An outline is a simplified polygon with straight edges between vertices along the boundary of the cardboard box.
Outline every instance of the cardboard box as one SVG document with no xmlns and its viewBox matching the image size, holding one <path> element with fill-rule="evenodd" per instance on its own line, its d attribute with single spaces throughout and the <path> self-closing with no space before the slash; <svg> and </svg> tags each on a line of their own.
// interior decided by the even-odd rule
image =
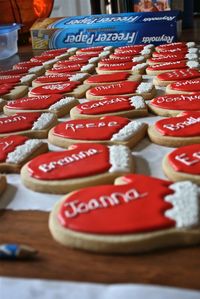
<svg viewBox="0 0 200 299">
<path fill-rule="evenodd" d="M 80 16 L 61 18 L 54 18 L 38 19 L 31 28 L 31 36 L 33 49 L 45 49 L 77 47 L 80 48 L 95 46 L 112 46 L 116 47 L 137 44 L 148 44 L 152 43 L 156 45 L 174 42 L 177 40 L 177 17 L 179 13 L 178 11 L 166 11 L 153 13 L 149 12 L 143 13 L 132 13 L 112 14 L 108 15 L 104 14 L 100 15 Z"/>
</svg>

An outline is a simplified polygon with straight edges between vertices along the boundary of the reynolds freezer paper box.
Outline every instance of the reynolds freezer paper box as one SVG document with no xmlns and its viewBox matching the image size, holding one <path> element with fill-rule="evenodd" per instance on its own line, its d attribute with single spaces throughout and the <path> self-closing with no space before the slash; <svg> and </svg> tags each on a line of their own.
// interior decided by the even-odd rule
<svg viewBox="0 0 200 299">
<path fill-rule="evenodd" d="M 81 48 L 95 46 L 111 46 L 115 47 L 138 44 L 148 44 L 152 43 L 156 45 L 174 42 L 177 40 L 177 17 L 179 13 L 178 11 L 165 11 L 163 12 L 128 13 L 112 14 L 104 14 L 85 16 L 77 16 L 61 18 L 54 18 L 38 19 L 31 28 L 31 36 L 33 49 L 47 49 L 75 47 Z"/>
</svg>

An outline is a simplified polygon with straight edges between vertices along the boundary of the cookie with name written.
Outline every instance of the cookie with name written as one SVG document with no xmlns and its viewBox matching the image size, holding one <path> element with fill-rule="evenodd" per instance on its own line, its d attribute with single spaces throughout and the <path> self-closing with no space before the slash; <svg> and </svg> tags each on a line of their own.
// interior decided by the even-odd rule
<svg viewBox="0 0 200 299">
<path fill-rule="evenodd" d="M 197 54 L 198 56 L 199 52 L 199 49 L 195 47 L 188 48 L 186 47 L 176 47 L 178 48 L 166 49 L 161 52 L 158 52 L 156 51 L 152 53 L 152 57 L 163 57 L 167 55 L 173 54 L 177 54 L 177 55 L 181 53 L 182 54 Z"/>
<path fill-rule="evenodd" d="M 18 63 L 13 66 L 13 69 L 20 69 L 22 67 L 26 67 L 30 68 L 37 67 L 44 67 L 42 68 L 47 69 L 52 68 L 52 66 L 59 60 L 54 58 L 52 59 L 50 59 L 46 61 L 41 60 L 37 59 L 34 59 L 34 61 L 28 60 L 30 61 L 26 61 L 20 62 Z"/>
<path fill-rule="evenodd" d="M 93 65 L 97 63 L 96 59 L 95 58 L 91 58 L 90 62 L 88 62 L 88 59 L 80 59 L 76 60 L 78 59 L 71 60 L 73 59 L 69 60 L 61 60 L 55 63 L 54 65 L 54 69 L 58 67 L 58 68 L 62 67 L 75 66 L 78 64 L 79 65 L 85 66 L 89 64 Z M 91 60 L 95 62 L 96 63 L 92 63 Z"/>
<path fill-rule="evenodd" d="M 0 72 L 0 75 L 8 75 L 25 74 L 35 74 L 36 76 L 40 76 L 44 74 L 45 73 L 45 69 L 44 66 L 41 65 L 37 66 L 24 66 L 18 65 L 20 66 L 17 66 L 13 69 L 12 70 L 4 71 Z"/>
<path fill-rule="evenodd" d="M 170 61 L 162 63 L 149 66 L 146 69 L 146 73 L 149 75 L 157 75 L 174 70 L 180 70 L 180 69 L 184 70 L 189 68 L 190 69 L 199 69 L 200 67 L 200 65 L 198 61 L 185 61 L 179 60 L 181 61 Z"/>
<path fill-rule="evenodd" d="M 137 63 L 142 63 L 146 61 L 145 57 L 143 56 L 135 56 L 133 57 L 129 56 L 125 57 L 127 56 L 123 57 L 119 57 L 109 58 L 104 58 L 100 60 L 102 61 L 98 62 L 98 67 L 108 64 L 113 64 L 128 63 L 132 63 L 130 62 Z"/>
<path fill-rule="evenodd" d="M 168 154 L 164 157 L 162 165 L 163 169 L 164 172 L 169 179 L 173 181 L 183 181 L 188 180 L 200 185 L 200 144 L 194 144 L 182 147 L 175 149 L 175 150 Z"/>
<path fill-rule="evenodd" d="M 174 82 L 185 80 L 189 80 L 193 79 L 200 78 L 200 74 L 199 70 L 195 69 L 187 68 L 189 69 L 183 69 L 166 72 L 159 74 L 153 79 L 153 84 L 160 86 L 166 86 Z"/>
<path fill-rule="evenodd" d="M 47 76 L 48 75 L 59 73 L 75 73 L 73 72 L 82 73 L 93 73 L 93 72 L 95 69 L 95 65 L 93 64 L 87 64 L 85 65 L 77 63 L 75 64 L 65 66 L 61 65 L 53 68 L 47 71 L 46 72 Z"/>
<path fill-rule="evenodd" d="M 98 60 L 100 60 L 104 58 L 105 58 L 109 57 L 110 53 L 110 51 L 104 51 L 102 52 L 94 52 L 86 53 L 82 52 L 78 54 L 72 55 L 74 56 L 69 57 L 69 60 L 75 60 L 79 61 L 81 58 L 81 60 L 83 59 L 87 59 L 89 63 L 96 64 L 98 58 Z M 95 59 L 95 63 L 94 61 L 93 59 Z M 89 60 L 92 59 L 91 61 Z"/>
<path fill-rule="evenodd" d="M 50 231 L 54 239 L 65 246 L 91 251 L 105 253 L 138 253 L 147 252 L 161 248 L 193 245 L 200 242 L 199 230 L 200 220 L 199 216 L 200 212 L 198 186 L 188 181 L 175 183 L 147 176 L 134 174 L 128 174 L 115 180 L 115 185 L 105 185 L 80 189 L 64 196 L 61 200 L 56 203 L 50 215 L 49 222 Z"/>
<path fill-rule="evenodd" d="M 95 101 L 91 101 L 80 104 L 71 109 L 70 113 L 71 119 L 82 119 L 87 118 L 102 117 L 108 115 L 113 115 L 133 118 L 135 117 L 144 116 L 148 115 L 147 107 L 144 100 L 141 96 L 126 97 L 122 97 L 105 97 L 100 100 Z"/>
<path fill-rule="evenodd" d="M 5 138 L 0 138 L 0 172 L 10 172 L 19 173 L 22 166 L 30 160 L 35 157 L 39 155 L 48 151 L 48 145 L 40 140 L 36 139 L 28 139 L 27 137 L 19 135 L 12 135 L 14 136 L 3 137 Z"/>
<path fill-rule="evenodd" d="M 71 145 L 67 150 L 59 152 L 52 152 L 41 155 L 28 162 L 21 170 L 21 176 L 23 184 L 27 187 L 35 191 L 51 193 L 63 194 L 76 189 L 86 186 L 97 185 L 108 182 L 112 183 L 119 174 L 129 173 L 134 171 L 134 160 L 130 151 L 126 146 L 120 145 L 114 145 L 109 147 L 104 145 L 92 143 L 88 144 L 81 144 Z"/>
<path fill-rule="evenodd" d="M 157 57 L 153 57 L 148 59 L 147 62 L 150 65 L 161 64 L 159 63 L 170 62 L 168 61 L 172 62 L 179 61 L 184 60 L 182 61 L 194 60 L 198 61 L 199 57 L 198 54 L 191 54 L 189 53 L 185 54 L 179 53 L 181 54 L 171 54 L 163 56 Z"/>
<path fill-rule="evenodd" d="M 89 88 L 89 86 L 81 84 L 81 82 L 77 81 L 69 81 L 71 82 L 59 83 L 45 84 L 40 86 L 34 87 L 29 91 L 28 96 L 31 97 L 47 95 L 60 94 L 63 96 L 72 96 L 78 98 L 84 97 L 86 92 Z"/>
<path fill-rule="evenodd" d="M 111 46 L 95 46 L 93 47 L 81 48 L 76 51 L 76 55 L 89 53 L 96 53 L 100 54 L 102 52 L 109 51 L 110 53 L 113 52 L 113 47 Z"/>
<path fill-rule="evenodd" d="M 0 118 L 0 137 L 5 137 L 13 135 L 21 135 L 34 138 L 46 138 L 50 129 L 51 128 L 57 124 L 57 119 L 54 113 L 40 113 L 34 112 L 32 113 L 19 113 L 11 116 L 3 117 Z"/>
<path fill-rule="evenodd" d="M 0 85 L 3 84 L 11 84 L 22 85 L 26 85 L 30 86 L 31 85 L 33 80 L 36 78 L 36 75 L 32 74 L 28 74 L 24 75 L 25 74 L 19 75 L 6 75 L 2 76 L 0 73 Z"/>
<path fill-rule="evenodd" d="M 17 86 L 16 83 L 3 83 L 1 84 L 0 85 L 0 97 L 5 100 L 10 100 L 17 99 L 21 97 L 26 96 L 28 92 L 28 86 L 22 85 Z"/>
<path fill-rule="evenodd" d="M 97 74 L 111 74 L 115 72 L 120 72 L 120 71 L 124 72 L 125 71 L 130 73 L 131 74 L 144 74 L 145 70 L 146 69 L 148 65 L 147 63 L 129 62 L 123 62 L 119 63 L 114 63 L 116 64 L 110 63 L 104 64 L 97 67 L 96 70 Z"/>
<path fill-rule="evenodd" d="M 73 73 L 75 74 L 69 73 L 66 74 L 62 73 L 58 73 L 54 74 L 42 76 L 39 77 L 34 80 L 33 79 L 32 86 L 35 87 L 51 83 L 63 83 L 71 81 L 76 81 L 83 82 L 87 77 L 88 79 L 89 75 L 88 73 Z"/>
<path fill-rule="evenodd" d="M 200 143 L 200 112 L 190 111 L 192 112 L 184 112 L 175 117 L 171 117 L 159 120 L 153 125 L 148 127 L 148 134 L 151 141 L 157 144 L 172 147 L 178 147 L 182 146 L 196 143 Z"/>
<path fill-rule="evenodd" d="M 159 45 L 155 47 L 155 50 L 158 52 L 163 52 L 172 50 L 176 50 L 177 48 L 180 49 L 185 49 L 194 48 L 195 46 L 195 42 L 173 42 L 175 43 L 171 43 Z"/>
<path fill-rule="evenodd" d="M 4 113 L 7 115 L 12 115 L 17 113 L 34 112 L 49 112 L 54 113 L 58 116 L 56 117 L 61 117 L 69 113 L 71 109 L 75 106 L 79 104 L 79 101 L 73 97 L 66 97 L 58 94 L 55 94 L 51 95 L 46 95 L 35 97 L 28 97 L 17 99 L 19 100 L 11 101 L 7 102 L 3 109 Z"/>
<path fill-rule="evenodd" d="M 141 82 L 142 78 L 142 76 L 138 74 L 131 74 L 128 72 L 116 72 L 112 74 L 112 76 L 109 74 L 102 74 L 92 75 L 84 81 L 84 84 L 87 84 L 91 86 L 103 85 L 108 84 L 121 82 L 128 81 L 134 81 Z"/>
<path fill-rule="evenodd" d="M 136 48 L 132 48 L 126 47 L 128 48 L 120 49 L 119 47 L 117 50 L 116 48 L 114 53 L 110 55 L 110 58 L 119 57 L 132 56 L 130 57 L 138 56 L 142 55 L 143 56 L 146 58 L 147 58 L 151 57 L 152 51 L 152 50 L 153 49 L 144 47 L 143 50 L 141 47 Z"/>
<path fill-rule="evenodd" d="M 144 138 L 147 128 L 147 124 L 141 122 L 137 120 L 131 121 L 127 118 L 116 116 L 107 116 L 96 119 L 98 118 L 88 119 L 79 119 L 66 121 L 59 124 L 50 130 L 48 138 L 51 143 L 58 146 L 66 148 L 70 145 L 76 143 L 89 143 L 94 142 L 108 144 L 122 144 L 131 147 L 135 146 L 140 140 Z"/>
<path fill-rule="evenodd" d="M 55 57 L 63 54 L 65 55 L 66 53 L 70 55 L 74 55 L 76 53 L 77 49 L 76 47 L 72 47 L 70 48 L 66 48 L 52 49 L 44 51 L 41 55 L 46 55 L 50 54 L 51 56 L 51 54 L 55 56 Z"/>
<path fill-rule="evenodd" d="M 56 69 L 56 67 L 65 66 L 77 64 L 77 63 L 80 64 L 84 65 L 91 64 L 97 65 L 97 64 L 100 60 L 101 58 L 97 56 L 93 57 L 90 57 L 92 58 L 85 56 L 87 57 L 81 57 L 74 55 L 76 56 L 71 56 L 71 58 L 67 60 L 63 60 L 56 63 L 54 66 Z"/>
<path fill-rule="evenodd" d="M 139 52 L 139 53 L 145 49 L 153 50 L 154 49 L 154 45 L 153 44 L 150 44 L 146 45 L 129 45 L 117 47 L 115 50 L 115 53 L 118 53 L 123 52 L 127 50 L 134 50 Z"/>
<path fill-rule="evenodd" d="M 183 93 L 192 94 L 198 92 L 200 92 L 200 78 L 198 79 L 183 80 L 175 82 L 174 82 L 168 85 L 167 85 L 166 89 L 166 93 L 171 94 L 177 94 Z"/>
<path fill-rule="evenodd" d="M 2 194 L 6 189 L 7 185 L 7 181 L 5 176 L 1 175 L 0 176 L 0 194 Z"/>
<path fill-rule="evenodd" d="M 185 111 L 200 111 L 200 91 L 199 93 L 187 94 L 170 94 L 157 97 L 148 102 L 148 106 L 155 114 L 163 116 L 175 116 Z"/>
<path fill-rule="evenodd" d="M 110 84 L 102 85 L 90 88 L 86 93 L 86 98 L 89 100 L 100 100 L 102 97 L 107 96 L 129 96 L 129 97 L 137 95 L 141 95 L 145 100 L 149 100 L 153 98 L 155 96 L 156 92 L 155 88 L 153 84 L 148 82 L 143 82 L 141 83 L 137 81 L 127 81 L 123 82 Z"/>
</svg>

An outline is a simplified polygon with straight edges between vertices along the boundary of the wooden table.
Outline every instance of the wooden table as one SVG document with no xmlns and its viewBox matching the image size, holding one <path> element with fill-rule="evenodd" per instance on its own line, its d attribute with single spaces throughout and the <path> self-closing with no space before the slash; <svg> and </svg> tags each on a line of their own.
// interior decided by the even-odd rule
<svg viewBox="0 0 200 299">
<path fill-rule="evenodd" d="M 27 261 L 1 261 L 0 272 L 1 276 L 54 279 L 90 282 L 113 283 L 125 283 L 125 282 L 154 284 L 187 288 L 200 289 L 200 247 L 195 247 L 176 249 L 167 249 L 148 254 L 123 256 L 121 255 L 110 255 L 94 254 L 66 248 L 60 245 L 53 240 L 48 229 L 48 213 L 44 212 L 28 211 L 7 211 L 0 211 L 0 242 L 3 243 L 15 242 L 16 240 L 20 243 L 27 243 L 35 248 L 39 251 L 38 257 L 33 260 Z M 28 59 L 33 55 L 29 47 L 20 48 L 20 60 L 24 60 Z M 0 68 L 8 68 L 18 60 L 18 56 L 14 56 L 0 64 Z M 191 31 L 188 32 L 189 40 L 191 40 Z M 185 40 L 188 35 L 184 35 Z"/>
</svg>

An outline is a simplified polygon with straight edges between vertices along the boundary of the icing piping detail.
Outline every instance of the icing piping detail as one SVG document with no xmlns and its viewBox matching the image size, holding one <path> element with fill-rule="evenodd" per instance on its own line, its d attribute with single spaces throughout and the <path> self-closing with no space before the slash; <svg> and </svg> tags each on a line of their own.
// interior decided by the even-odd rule
<svg viewBox="0 0 200 299">
<path fill-rule="evenodd" d="M 174 207 L 167 211 L 166 210 L 165 215 L 176 222 L 176 227 L 178 228 L 191 227 L 196 226 L 200 224 L 200 216 L 199 218 L 200 213 L 199 196 L 199 190 L 198 186 L 188 181 L 184 181 L 182 182 L 178 182 L 171 185 L 170 184 L 170 189 L 174 190 L 175 194 L 168 195 L 165 197 L 165 201 L 170 202 L 173 206 Z"/>
<path fill-rule="evenodd" d="M 137 109 L 141 109 L 146 107 L 146 106 L 142 97 L 140 96 L 134 96 L 130 98 L 129 99 L 131 103 L 131 106 L 134 106 L 136 110 Z"/>
<path fill-rule="evenodd" d="M 55 117 L 53 113 L 42 113 L 40 117 L 35 121 L 33 125 L 32 130 L 40 130 L 45 128 L 49 126 L 54 119 Z"/>
<path fill-rule="evenodd" d="M 146 63 L 140 63 L 142 64 L 138 64 L 132 67 L 133 72 L 134 70 L 138 70 L 143 69 L 149 65 Z"/>
<path fill-rule="evenodd" d="M 131 152 L 128 147 L 127 147 L 123 145 L 114 145 L 112 146 L 109 147 L 110 156 L 109 154 L 111 167 L 109 170 L 109 172 L 130 172 L 131 170 L 132 159 Z"/>
<path fill-rule="evenodd" d="M 147 83 L 143 82 L 137 87 L 136 92 L 136 93 L 143 94 L 141 93 L 146 93 L 151 91 L 153 87 L 153 84 L 151 83 Z"/>
<path fill-rule="evenodd" d="M 66 105 L 74 101 L 76 99 L 73 97 L 67 97 L 63 98 L 57 102 L 51 105 L 49 108 L 50 111 L 55 110 L 59 110 L 57 109 L 61 108 Z"/>
<path fill-rule="evenodd" d="M 44 143 L 40 140 L 34 139 L 32 140 L 28 140 L 23 144 L 16 147 L 14 151 L 9 153 L 7 157 L 6 162 L 7 163 L 19 164 L 20 163 L 24 160 L 31 154 L 39 147 Z"/>
<path fill-rule="evenodd" d="M 137 121 L 130 121 L 128 124 L 121 129 L 120 129 L 118 133 L 114 134 L 111 139 L 111 141 L 123 141 L 127 140 L 142 129 L 145 125 L 144 123 Z"/>
</svg>

